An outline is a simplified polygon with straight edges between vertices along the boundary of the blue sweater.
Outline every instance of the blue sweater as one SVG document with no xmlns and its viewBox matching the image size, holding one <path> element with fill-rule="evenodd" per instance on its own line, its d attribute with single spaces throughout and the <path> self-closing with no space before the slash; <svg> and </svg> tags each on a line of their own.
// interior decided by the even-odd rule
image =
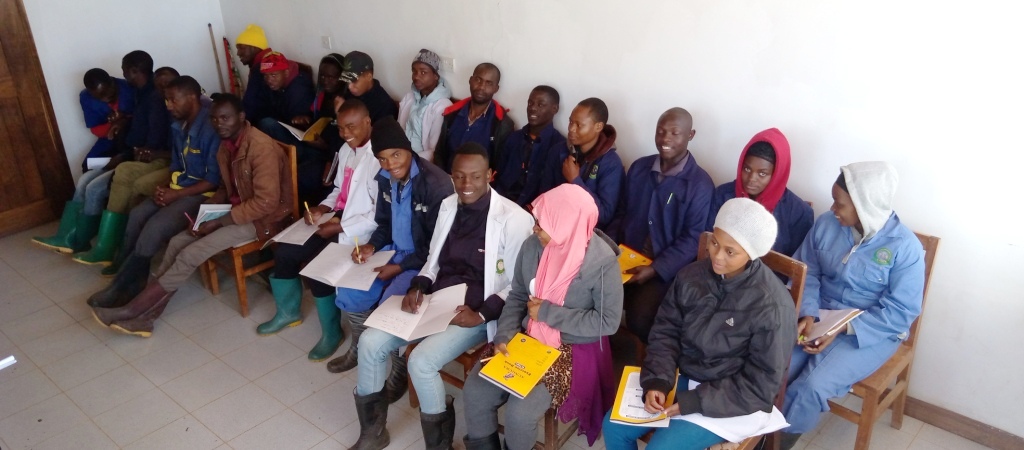
<svg viewBox="0 0 1024 450">
<path fill-rule="evenodd" d="M 646 156 L 634 162 L 626 176 L 625 206 L 620 214 L 621 227 L 619 241 L 637 251 L 642 251 L 646 239 L 650 236 L 654 260 L 652 266 L 663 281 L 670 282 L 683 267 L 696 260 L 699 238 L 708 219 L 708 213 L 714 186 L 711 178 L 698 164 L 692 153 L 682 171 L 676 175 L 667 177 L 659 184 L 657 180 L 659 174 L 652 171 L 653 165 L 658 163 L 658 155 Z"/>
<path fill-rule="evenodd" d="M 126 152 L 130 152 L 135 147 L 143 147 L 153 150 L 161 151 L 169 148 L 169 136 L 172 120 L 166 107 L 164 97 L 156 88 L 151 79 L 144 87 L 137 92 L 135 112 L 128 133 L 125 138 Z"/>
<path fill-rule="evenodd" d="M 788 256 L 792 256 L 814 223 L 812 207 L 787 188 L 773 211 L 778 227 L 777 237 L 772 249 Z M 712 231 L 718 211 L 725 202 L 735 197 L 735 180 L 721 185 L 715 189 L 706 227 L 707 231 Z"/>
<path fill-rule="evenodd" d="M 605 230 L 610 224 L 614 218 L 623 186 L 625 173 L 623 164 L 614 147 L 612 149 L 592 162 L 585 162 L 580 165 L 579 175 L 571 182 L 586 189 L 594 199 L 599 209 L 598 228 Z M 558 182 L 554 186 L 566 182 L 561 173 L 561 165 L 568 156 L 568 149 L 562 148 L 554 168 Z"/>
<path fill-rule="evenodd" d="M 79 99 L 83 114 L 86 127 L 91 128 L 108 123 L 108 116 L 113 110 L 108 104 L 90 95 L 84 88 L 80 93 Z M 118 96 L 117 101 L 118 109 L 121 113 L 130 115 L 134 113 L 135 99 L 135 89 L 122 78 L 113 78 L 118 88 Z M 106 157 L 113 156 L 113 141 L 104 137 L 100 137 L 87 154 L 86 158 L 95 157 Z M 87 166 L 84 159 L 82 164 L 83 172 Z"/>
<path fill-rule="evenodd" d="M 566 138 L 550 124 L 543 129 L 535 142 L 530 142 L 528 136 L 528 125 L 511 133 L 505 142 L 504 151 L 496 165 L 497 175 L 491 186 L 502 196 L 512 200 L 522 206 L 529 204 L 541 194 L 561 183 L 561 160 L 557 159 L 560 151 L 566 149 Z M 524 149 L 529 146 L 529 163 L 526 168 L 525 182 L 521 183 L 524 169 L 523 164 Z"/>
<path fill-rule="evenodd" d="M 842 226 L 830 211 L 819 217 L 794 256 L 808 265 L 804 294 L 799 316 L 818 316 L 819 309 L 833 310 L 855 308 L 866 311 L 851 322 L 858 347 L 864 348 L 908 332 L 912 323 L 921 312 L 924 283 L 924 251 L 920 242 L 913 232 L 903 225 L 896 214 L 892 213 L 882 229 L 849 254 L 855 243 L 851 228 Z M 848 255 L 848 262 L 842 261 Z"/>
</svg>

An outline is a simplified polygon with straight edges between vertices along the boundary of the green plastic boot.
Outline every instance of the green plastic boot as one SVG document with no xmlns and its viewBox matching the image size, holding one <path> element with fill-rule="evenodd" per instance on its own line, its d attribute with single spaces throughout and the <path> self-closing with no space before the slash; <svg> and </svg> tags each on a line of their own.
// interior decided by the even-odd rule
<svg viewBox="0 0 1024 450">
<path fill-rule="evenodd" d="M 84 252 L 90 249 L 90 244 L 92 240 L 97 234 L 99 228 L 101 217 L 100 215 L 91 215 L 79 214 L 76 224 L 75 231 L 70 235 L 68 240 L 71 247 L 64 249 L 57 249 L 64 253 L 73 253 Z"/>
<path fill-rule="evenodd" d="M 297 278 L 289 279 L 281 279 L 270 276 L 269 280 L 276 306 L 276 313 L 270 321 L 258 325 L 257 330 L 258 335 L 273 335 L 288 327 L 296 326 L 302 323 L 302 319 L 300 310 L 302 291 L 301 281 Z"/>
<path fill-rule="evenodd" d="M 67 253 L 69 253 L 60 249 L 70 249 L 69 237 L 74 233 L 77 220 L 84 206 L 83 202 L 72 201 L 68 201 L 65 205 L 56 235 L 48 237 L 33 237 L 32 242 L 45 247 Z"/>
<path fill-rule="evenodd" d="M 73 261 L 88 265 L 98 265 L 108 266 L 112 263 L 115 253 L 123 238 L 127 221 L 127 215 L 113 212 L 109 210 L 105 210 L 102 214 L 99 229 L 97 244 L 89 251 L 77 254 L 73 256 Z"/>
<path fill-rule="evenodd" d="M 342 342 L 342 330 L 340 322 L 341 311 L 335 304 L 335 295 L 324 297 L 319 297 L 315 298 L 322 334 L 321 338 L 308 355 L 308 359 L 315 362 L 323 361 L 333 355 L 340 346 Z"/>
</svg>

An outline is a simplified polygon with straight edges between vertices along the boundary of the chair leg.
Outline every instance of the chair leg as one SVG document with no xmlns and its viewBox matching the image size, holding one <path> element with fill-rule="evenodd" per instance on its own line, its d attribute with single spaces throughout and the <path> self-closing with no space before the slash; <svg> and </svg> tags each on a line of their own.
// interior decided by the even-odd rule
<svg viewBox="0 0 1024 450">
<path fill-rule="evenodd" d="M 210 292 L 214 295 L 219 295 L 220 291 L 219 286 L 219 280 L 216 269 L 216 265 L 212 260 L 208 260 L 205 264 L 207 265 L 207 271 L 210 283 L 209 288 Z"/>
<path fill-rule="evenodd" d="M 200 265 L 199 270 L 201 278 L 201 281 L 205 289 L 209 290 L 211 286 L 210 281 L 211 261 L 207 260 Z"/>
<path fill-rule="evenodd" d="M 877 419 L 879 414 L 878 407 L 879 397 L 876 395 L 872 396 L 864 396 L 859 419 L 855 444 L 855 450 L 866 450 L 869 448 L 874 424 Z"/>
<path fill-rule="evenodd" d="M 245 269 L 242 260 L 242 255 L 237 253 L 233 253 L 234 273 L 236 279 L 237 291 L 239 302 L 241 317 L 248 317 L 249 313 L 247 294 L 247 290 L 245 282 Z"/>
<path fill-rule="evenodd" d="M 554 409 L 549 408 L 545 413 L 544 419 L 545 429 L 544 433 L 545 437 L 544 446 L 546 450 L 558 450 L 558 424 Z"/>
<path fill-rule="evenodd" d="M 902 427 L 907 396 L 907 390 L 904 389 L 893 402 L 892 407 L 891 427 L 895 429 L 900 430 Z"/>
</svg>

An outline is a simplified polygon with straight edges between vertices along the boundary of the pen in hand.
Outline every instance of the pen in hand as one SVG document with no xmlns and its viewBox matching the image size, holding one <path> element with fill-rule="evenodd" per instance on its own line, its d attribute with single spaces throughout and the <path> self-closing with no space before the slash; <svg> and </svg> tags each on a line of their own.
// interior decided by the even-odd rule
<svg viewBox="0 0 1024 450">
<path fill-rule="evenodd" d="M 361 255 L 361 252 L 358 240 L 358 236 L 355 236 L 354 239 L 356 249 L 357 259 L 358 263 L 362 264 L 364 262 Z"/>
</svg>

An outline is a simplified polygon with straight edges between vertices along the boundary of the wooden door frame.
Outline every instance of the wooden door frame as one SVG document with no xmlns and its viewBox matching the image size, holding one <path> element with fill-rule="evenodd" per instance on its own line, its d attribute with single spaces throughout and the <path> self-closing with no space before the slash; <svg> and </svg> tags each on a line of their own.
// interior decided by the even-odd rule
<svg viewBox="0 0 1024 450">
<path fill-rule="evenodd" d="M 14 214 L 0 213 L 0 236 L 28 228 L 54 219 L 60 214 L 65 201 L 71 198 L 75 188 L 68 161 L 55 117 L 50 97 L 26 12 L 22 0 L 0 0 L 5 12 L 0 19 L 0 41 L 17 91 L 26 95 L 19 95 L 19 100 L 38 168 L 42 176 L 46 200 L 27 205 L 22 209 L 32 213 L 27 215 L 24 211 Z M 16 10 L 17 14 L 7 14 L 12 10 Z M 39 95 L 30 95 L 36 91 Z"/>
</svg>

